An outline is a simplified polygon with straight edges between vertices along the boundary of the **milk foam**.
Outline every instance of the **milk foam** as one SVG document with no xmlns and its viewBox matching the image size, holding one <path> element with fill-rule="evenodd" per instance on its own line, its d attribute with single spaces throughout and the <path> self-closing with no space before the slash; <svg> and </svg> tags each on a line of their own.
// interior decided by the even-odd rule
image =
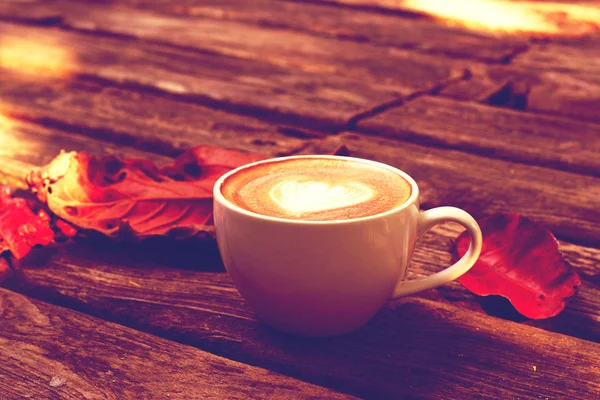
<svg viewBox="0 0 600 400">
<path fill-rule="evenodd" d="M 270 199 L 288 212 L 296 214 L 329 210 L 353 206 L 370 200 L 375 194 L 372 188 L 360 182 L 346 182 L 333 184 L 325 182 L 311 181 L 303 182 L 293 179 L 276 183 L 269 192 Z"/>
<path fill-rule="evenodd" d="M 405 203 L 411 195 L 411 184 L 394 171 L 374 165 L 352 160 L 320 158 L 316 156 L 313 158 L 299 158 L 280 161 L 276 160 L 247 168 L 227 178 L 221 188 L 224 197 L 239 207 L 252 212 L 272 217 L 311 221 L 346 220 L 379 214 Z"/>
</svg>

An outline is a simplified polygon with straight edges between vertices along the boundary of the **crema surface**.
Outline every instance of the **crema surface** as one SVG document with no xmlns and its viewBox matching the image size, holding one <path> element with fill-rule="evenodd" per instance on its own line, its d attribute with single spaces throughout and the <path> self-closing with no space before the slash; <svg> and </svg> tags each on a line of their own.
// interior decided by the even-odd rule
<svg viewBox="0 0 600 400">
<path fill-rule="evenodd" d="M 405 179 L 392 171 L 381 167 L 356 161 L 348 160 L 317 158 L 301 158 L 260 164 L 241 171 L 227 178 L 221 188 L 224 197 L 241 208 L 263 215 L 289 219 L 320 221 L 353 219 L 382 213 L 398 206 L 407 201 L 411 194 L 411 186 Z"/>
</svg>

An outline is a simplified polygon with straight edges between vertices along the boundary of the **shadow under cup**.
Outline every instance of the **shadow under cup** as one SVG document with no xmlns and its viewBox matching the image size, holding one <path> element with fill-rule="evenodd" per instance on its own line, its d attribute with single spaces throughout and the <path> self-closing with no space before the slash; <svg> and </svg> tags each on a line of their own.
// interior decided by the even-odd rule
<svg viewBox="0 0 600 400">
<path fill-rule="evenodd" d="M 412 178 L 403 172 L 387 165 L 372 161 L 340 156 L 291 156 L 248 164 L 223 175 L 216 183 L 214 189 L 214 216 L 218 246 L 225 266 L 239 292 L 251 306 L 260 320 L 284 332 L 307 336 L 331 336 L 347 333 L 360 327 L 370 320 L 392 295 L 405 274 L 419 231 L 418 187 Z M 315 158 L 343 160 L 373 167 L 373 173 L 393 171 L 411 185 L 411 193 L 407 201 L 382 213 L 353 219 L 318 221 L 278 218 L 249 211 L 235 204 L 223 195 L 222 188 L 227 179 L 262 164 L 317 157 Z"/>
</svg>

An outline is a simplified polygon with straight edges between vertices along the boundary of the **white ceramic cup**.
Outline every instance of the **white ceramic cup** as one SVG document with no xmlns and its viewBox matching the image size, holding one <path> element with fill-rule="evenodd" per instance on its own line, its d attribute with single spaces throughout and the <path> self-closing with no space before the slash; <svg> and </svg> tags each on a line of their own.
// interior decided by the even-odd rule
<svg viewBox="0 0 600 400">
<path fill-rule="evenodd" d="M 441 207 L 419 212 L 419 187 L 409 175 L 393 167 L 373 161 L 341 156 L 315 156 L 320 158 L 349 160 L 368 164 L 393 171 L 410 183 L 412 190 L 410 198 L 403 204 L 380 214 L 348 220 L 320 221 L 307 221 L 286 219 L 262 215 L 244 209 L 232 203 L 223 196 L 221 188 L 225 179 L 255 165 L 315 155 L 286 157 L 255 162 L 228 172 L 217 181 L 214 187 L 214 216 L 218 245 L 225 266 L 239 292 L 251 306 L 260 320 L 281 331 L 306 336 L 332 336 L 350 332 L 367 323 L 389 299 L 412 294 L 440 286 L 458 278 L 472 267 L 480 254 L 482 243 L 481 231 L 475 220 L 463 210 L 452 207 Z M 471 243 L 468 251 L 459 261 L 442 271 L 425 278 L 408 281 L 404 280 L 415 244 L 422 235 L 435 225 L 447 221 L 454 221 L 464 226 L 470 235 Z"/>
</svg>

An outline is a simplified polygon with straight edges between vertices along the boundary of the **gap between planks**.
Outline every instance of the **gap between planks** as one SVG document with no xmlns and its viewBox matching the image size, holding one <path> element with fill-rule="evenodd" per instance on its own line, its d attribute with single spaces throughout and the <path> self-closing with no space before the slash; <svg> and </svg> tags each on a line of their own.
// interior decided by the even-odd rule
<svg viewBox="0 0 600 400">
<path fill-rule="evenodd" d="M 505 107 L 482 103 L 466 99 L 458 99 L 448 96 L 440 95 L 437 90 L 416 93 L 412 96 L 375 107 L 368 112 L 359 115 L 350 121 L 350 131 L 356 131 L 374 137 L 387 137 L 397 141 L 417 144 L 427 147 L 459 151 L 490 159 L 502 160 L 530 166 L 539 166 L 562 171 L 595 177 L 600 177 L 600 169 L 595 165 L 581 165 L 559 160 L 537 158 L 531 158 L 512 152 L 499 152 L 504 148 L 487 147 L 478 142 L 458 141 L 454 143 L 450 140 L 446 140 L 414 130 L 407 130 L 401 135 L 390 133 L 388 128 L 384 127 L 375 128 L 368 126 L 369 120 L 386 112 L 397 110 L 422 97 L 430 95 L 435 98 L 445 99 L 456 104 L 474 104 L 484 108 L 496 109 L 516 113 L 522 113 L 529 116 L 549 117 L 558 122 L 581 122 L 567 116 L 554 114 L 546 112 L 520 110 L 509 107 Z M 587 126 L 600 128 L 600 124 L 593 122 L 585 122 Z M 450 86 L 440 85 L 441 90 Z M 368 124 L 361 126 L 364 121 Z"/>
<path fill-rule="evenodd" d="M 410 95 L 393 100 L 373 107 L 365 112 L 359 113 L 349 119 L 344 130 L 352 131 L 350 130 L 355 130 L 360 121 L 373 117 L 391 109 L 399 107 L 419 97 L 426 95 L 437 95 L 443 90 L 451 86 L 460 82 L 467 81 L 471 78 L 471 70 L 465 69 L 461 77 L 451 79 L 427 89 L 415 92 Z"/>
</svg>

